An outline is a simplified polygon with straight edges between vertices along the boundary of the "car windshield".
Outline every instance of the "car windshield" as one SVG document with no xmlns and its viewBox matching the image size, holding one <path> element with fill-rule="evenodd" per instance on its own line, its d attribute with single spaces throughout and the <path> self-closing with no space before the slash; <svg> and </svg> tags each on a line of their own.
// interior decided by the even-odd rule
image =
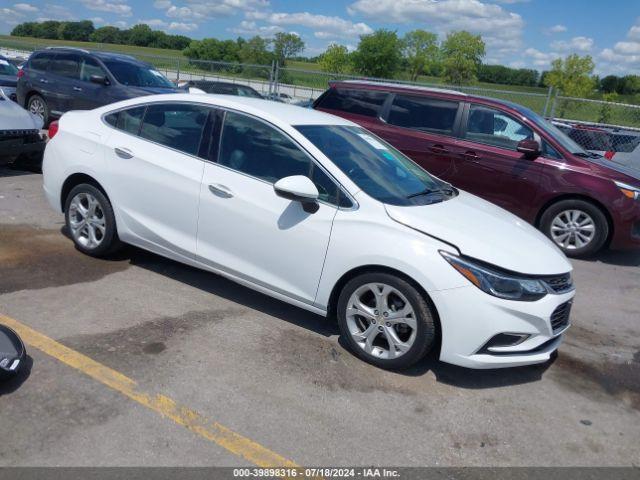
<svg viewBox="0 0 640 480">
<path fill-rule="evenodd" d="M 531 110 L 521 106 L 517 106 L 519 111 L 546 133 L 553 138 L 567 150 L 573 154 L 583 156 L 590 156 L 582 147 L 549 121 Z"/>
<path fill-rule="evenodd" d="M 129 86 L 140 87 L 174 88 L 174 85 L 159 72 L 156 70 L 147 66 L 130 62 L 116 61 L 110 61 L 108 60 L 103 62 L 119 83 Z"/>
<path fill-rule="evenodd" d="M 359 188 L 372 197 L 384 203 L 403 206 L 416 205 L 424 205 L 444 201 L 456 195 L 456 191 L 448 184 L 432 176 L 403 154 L 370 132 L 360 127 L 333 125 L 306 125 L 295 127 L 352 180 Z"/>
<path fill-rule="evenodd" d="M 18 70 L 18 68 L 6 60 L 1 58 L 0 59 L 0 75 L 17 76 Z"/>
</svg>

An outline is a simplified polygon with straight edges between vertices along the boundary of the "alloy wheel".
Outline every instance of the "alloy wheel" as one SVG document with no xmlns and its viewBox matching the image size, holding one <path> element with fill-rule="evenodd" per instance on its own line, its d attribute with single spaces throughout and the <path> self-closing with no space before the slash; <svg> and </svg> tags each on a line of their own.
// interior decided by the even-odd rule
<svg viewBox="0 0 640 480">
<path fill-rule="evenodd" d="M 595 222 L 591 216 L 582 210 L 571 209 L 562 211 L 556 215 L 551 224 L 551 236 L 554 242 L 561 247 L 568 250 L 572 250 L 584 248 L 592 242 L 595 236 L 596 230 Z"/>
<path fill-rule="evenodd" d="M 29 112 L 43 119 L 44 119 L 46 109 L 44 103 L 40 98 L 36 97 L 29 101 L 29 109 L 28 107 Z"/>
<path fill-rule="evenodd" d="M 106 222 L 103 209 L 98 200 L 92 194 L 82 192 L 73 197 L 69 206 L 69 224 L 72 235 L 77 242 L 84 247 L 89 249 L 93 249 L 99 246 L 102 242 L 105 236 L 106 228 Z"/>
<path fill-rule="evenodd" d="M 383 283 L 369 283 L 359 287 L 350 297 L 346 309 L 346 319 L 349 332 L 356 344 L 368 354 L 374 357 L 384 359 L 394 359 L 400 357 L 410 350 L 415 341 L 417 333 L 417 318 L 413 308 L 405 296 L 395 288 Z"/>
</svg>

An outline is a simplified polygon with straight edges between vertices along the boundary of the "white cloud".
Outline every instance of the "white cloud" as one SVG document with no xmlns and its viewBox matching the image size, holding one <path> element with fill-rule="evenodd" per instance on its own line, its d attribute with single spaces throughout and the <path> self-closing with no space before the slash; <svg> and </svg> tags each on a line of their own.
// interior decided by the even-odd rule
<svg viewBox="0 0 640 480">
<path fill-rule="evenodd" d="M 273 36 L 276 33 L 280 32 L 284 30 L 282 27 L 275 25 L 258 26 L 255 21 L 242 20 L 238 26 L 228 30 L 232 32 L 239 35 L 269 37 Z"/>
<path fill-rule="evenodd" d="M 141 20 L 137 23 L 142 23 L 146 24 L 150 27 L 155 29 L 159 29 L 171 31 L 175 31 L 190 32 L 196 30 L 198 27 L 198 25 L 194 23 L 176 22 L 168 22 L 161 19 L 153 19 Z"/>
<path fill-rule="evenodd" d="M 187 0 L 175 4 L 169 0 L 155 0 L 154 7 L 161 9 L 166 9 L 166 13 L 167 17 L 194 20 L 211 19 L 222 16 L 230 16 L 241 11 L 248 11 L 268 7 L 270 2 L 267 0 Z"/>
<path fill-rule="evenodd" d="M 167 0 L 156 0 L 153 5 L 155 8 L 160 9 L 167 9 L 171 7 L 171 1 Z"/>
<path fill-rule="evenodd" d="M 132 16 L 132 10 L 131 6 L 127 4 L 125 0 L 115 0 L 111 1 L 103 0 L 80 0 L 84 7 L 90 10 L 107 12 L 123 16 Z"/>
<path fill-rule="evenodd" d="M 568 30 L 566 26 L 561 24 L 557 24 L 553 26 L 547 29 L 546 28 L 546 33 L 552 34 L 557 33 L 562 33 L 567 31 Z"/>
<path fill-rule="evenodd" d="M 272 13 L 255 11 L 251 11 L 246 14 L 247 18 L 257 20 L 261 20 L 271 25 L 282 26 L 303 26 L 314 30 L 314 35 L 318 38 L 326 39 L 333 38 L 356 38 L 362 35 L 372 33 L 373 29 L 366 24 L 361 22 L 357 23 L 335 16 L 329 16 L 312 14 L 307 12 L 291 13 Z"/>
<path fill-rule="evenodd" d="M 42 14 L 41 16 L 34 19 L 34 21 L 39 22 L 50 20 L 75 20 L 76 18 L 73 12 L 64 6 L 56 4 L 45 4 L 42 8 L 41 12 Z"/>
<path fill-rule="evenodd" d="M 476 34 L 481 34 L 489 50 L 488 55 L 500 57 L 510 52 L 516 52 L 521 50 L 524 21 L 520 15 L 508 11 L 496 4 L 484 3 L 479 0 L 426 0 L 422 1 L 414 0 L 357 0 L 348 7 L 349 13 L 353 15 L 361 15 L 367 18 L 387 24 L 391 23 L 400 24 L 424 24 L 423 28 L 430 28 L 442 35 L 455 30 L 466 30 Z"/>
<path fill-rule="evenodd" d="M 590 37 L 578 36 L 573 38 L 569 41 L 555 41 L 550 44 L 551 48 L 557 50 L 565 52 L 588 52 L 592 50 L 594 44 L 594 40 Z"/>
<path fill-rule="evenodd" d="M 635 73 L 640 73 L 640 17 L 633 26 L 627 31 L 626 40 L 619 41 L 611 48 L 604 48 L 596 57 L 597 74 L 609 74 L 614 73 L 618 74 Z"/>
<path fill-rule="evenodd" d="M 561 56 L 555 52 L 543 52 L 534 48 L 528 48 L 524 51 L 524 55 L 529 58 L 534 66 L 542 69 L 549 68 L 552 61 Z"/>
<path fill-rule="evenodd" d="M 13 9 L 17 11 L 28 13 L 33 13 L 39 11 L 38 7 L 25 3 L 17 3 L 13 5 Z"/>
<path fill-rule="evenodd" d="M 92 21 L 95 24 L 102 24 L 106 23 L 104 19 L 101 17 L 93 17 L 88 20 Z"/>
<path fill-rule="evenodd" d="M 168 27 L 169 23 L 161 19 L 141 19 L 136 23 L 140 23 L 148 25 L 149 27 L 156 28 L 164 28 Z"/>
</svg>

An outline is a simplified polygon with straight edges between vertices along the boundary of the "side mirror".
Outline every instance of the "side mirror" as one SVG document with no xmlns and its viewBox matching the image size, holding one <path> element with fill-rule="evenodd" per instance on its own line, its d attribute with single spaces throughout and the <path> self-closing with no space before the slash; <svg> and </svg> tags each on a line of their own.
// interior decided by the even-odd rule
<svg viewBox="0 0 640 480">
<path fill-rule="evenodd" d="M 274 185 L 274 192 L 280 197 L 295 201 L 301 202 L 304 210 L 309 213 L 314 213 L 319 209 L 317 202 L 319 194 L 318 189 L 308 177 L 300 175 L 296 175 L 283 178 L 277 181 Z"/>
<path fill-rule="evenodd" d="M 522 153 L 525 158 L 532 160 L 536 158 L 540 155 L 540 147 L 539 143 L 535 140 L 531 139 L 525 139 L 520 141 L 517 145 L 516 150 L 521 153 Z"/>
<path fill-rule="evenodd" d="M 98 84 L 107 85 L 111 84 L 106 76 L 95 75 L 91 75 L 90 78 L 90 82 Z"/>
</svg>

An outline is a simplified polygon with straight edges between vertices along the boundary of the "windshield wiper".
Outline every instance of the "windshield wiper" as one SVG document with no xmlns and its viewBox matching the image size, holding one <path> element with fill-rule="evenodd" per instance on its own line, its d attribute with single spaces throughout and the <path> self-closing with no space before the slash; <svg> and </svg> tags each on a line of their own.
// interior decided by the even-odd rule
<svg viewBox="0 0 640 480">
<path fill-rule="evenodd" d="M 453 195 L 455 192 L 454 188 L 450 185 L 448 185 L 443 187 L 435 189 L 431 189 L 427 188 L 421 191 L 408 195 L 407 198 L 408 199 L 414 198 L 418 196 L 429 195 L 439 193 L 447 195 Z"/>
</svg>

